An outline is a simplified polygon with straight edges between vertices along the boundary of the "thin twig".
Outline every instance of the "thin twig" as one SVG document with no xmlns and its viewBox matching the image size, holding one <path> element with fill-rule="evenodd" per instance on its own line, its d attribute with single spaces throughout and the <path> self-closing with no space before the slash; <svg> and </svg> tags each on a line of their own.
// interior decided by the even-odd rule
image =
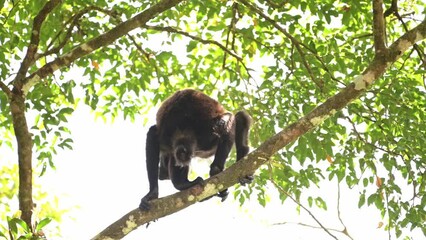
<svg viewBox="0 0 426 240">
<path fill-rule="evenodd" d="M 322 229 L 322 227 L 317 226 L 304 223 L 298 222 L 281 222 L 277 223 L 273 223 L 273 225 L 281 225 L 290 224 L 294 224 L 306 227 L 308 227 L 316 229 Z M 341 230 L 332 228 L 328 228 L 328 230 L 336 232 L 346 234 Z"/>
<path fill-rule="evenodd" d="M 343 225 L 344 229 L 341 231 L 339 231 L 348 237 L 353 240 L 352 236 L 348 233 L 348 230 L 342 219 L 341 214 L 340 203 L 341 199 L 340 198 L 341 194 L 340 183 L 341 182 L 337 181 L 338 192 L 337 193 L 337 210 L 338 218 L 341 224 Z"/>
<path fill-rule="evenodd" d="M 393 14 L 401 23 L 405 31 L 405 32 L 409 31 L 407 24 L 404 22 L 403 17 L 404 16 L 401 16 L 398 10 L 398 1 L 396 0 L 392 0 L 392 3 L 389 9 L 386 10 L 384 16 L 387 17 Z M 419 45 L 415 43 L 413 46 L 423 64 L 423 66 L 426 70 L 426 56 L 423 52 Z"/>
<path fill-rule="evenodd" d="M 274 2 L 271 0 L 266 0 L 267 5 L 271 6 L 273 8 L 278 9 L 284 7 L 284 5 L 288 3 L 289 2 L 291 2 L 287 0 L 285 1 L 281 0 L 279 4 Z"/>
<path fill-rule="evenodd" d="M 270 178 L 270 180 L 275 187 L 283 194 L 284 194 L 288 197 L 294 202 L 306 211 L 317 223 L 321 228 L 322 229 L 332 237 L 337 240 L 338 238 L 332 234 L 329 230 L 329 229 L 322 225 L 320 221 L 313 215 L 313 213 L 302 204 L 298 201 L 280 186 L 272 179 L 274 178 Z"/>
<path fill-rule="evenodd" d="M 16 13 L 18 11 L 14 11 L 14 8 L 18 6 L 21 0 L 16 0 L 18 1 L 11 1 L 12 3 L 12 7 L 9 11 L 8 14 L 4 19 L 3 24 L 2 22 L 2 26 L 3 28 L 5 24 L 6 24 L 10 17 L 12 13 Z"/>
<path fill-rule="evenodd" d="M 290 34 L 274 20 L 272 18 L 265 14 L 258 7 L 254 6 L 245 0 L 239 0 L 241 3 L 259 15 L 266 20 L 285 36 L 289 39 L 296 48 L 301 57 L 302 61 L 303 66 L 304 65 L 308 72 L 311 78 L 318 87 L 322 90 L 322 82 L 316 79 L 315 75 L 312 72 L 310 67 L 305 58 L 305 54 L 300 47 L 301 43 L 294 37 Z"/>
<path fill-rule="evenodd" d="M 251 74 L 250 73 L 252 70 L 243 62 L 243 58 L 239 56 L 235 53 L 227 48 L 222 44 L 216 41 L 208 39 L 204 39 L 200 37 L 192 35 L 187 32 L 177 29 L 173 27 L 168 27 L 156 26 L 146 25 L 144 26 L 148 29 L 159 31 L 163 31 L 171 33 L 180 34 L 204 44 L 212 44 L 217 46 L 223 50 L 223 51 L 232 56 L 243 66 L 249 78 L 253 78 Z"/>
<path fill-rule="evenodd" d="M 208 39 L 204 39 L 200 37 L 192 35 L 187 32 L 171 27 L 154 26 L 150 25 L 146 25 L 146 28 L 149 29 L 159 31 L 164 31 L 166 32 L 179 34 L 187 37 L 202 43 L 205 44 L 212 44 L 217 46 L 221 48 L 223 51 L 237 59 L 238 61 L 242 61 L 242 58 L 230 50 L 220 43 L 216 41 Z"/>
<path fill-rule="evenodd" d="M 404 156 L 397 152 L 388 149 L 382 148 L 384 147 L 377 146 L 374 144 L 369 142 L 363 138 L 356 128 L 355 123 L 347 116 L 346 115 L 346 119 L 350 122 L 355 133 L 359 139 L 360 140 L 364 143 L 371 146 L 376 149 L 380 150 L 389 154 L 392 155 L 401 157 L 402 160 L 404 160 Z"/>
<path fill-rule="evenodd" d="M 295 203 L 305 210 L 315 221 L 325 232 L 333 238 L 337 240 L 337 237 L 335 236 L 323 225 L 321 223 L 310 210 L 306 208 L 303 204 L 298 201 L 279 185 L 274 181 L 272 171 L 271 160 L 269 160 L 268 164 L 267 164 L 269 172 L 269 181 L 277 188 L 279 192 L 287 196 L 288 197 Z"/>
<path fill-rule="evenodd" d="M 45 52 L 37 56 L 37 59 L 53 54 L 57 54 L 63 48 L 70 38 L 72 33 L 73 28 L 75 27 L 82 16 L 93 10 L 96 10 L 102 12 L 106 14 L 110 13 L 111 11 L 99 8 L 100 7 L 94 6 L 90 6 L 73 15 L 65 24 L 65 26 L 69 24 L 70 24 L 65 35 L 63 39 L 56 47 L 49 49 L 53 44 L 53 42 L 57 40 L 63 32 L 61 31 L 56 35 L 48 45 L 48 50 Z"/>
</svg>

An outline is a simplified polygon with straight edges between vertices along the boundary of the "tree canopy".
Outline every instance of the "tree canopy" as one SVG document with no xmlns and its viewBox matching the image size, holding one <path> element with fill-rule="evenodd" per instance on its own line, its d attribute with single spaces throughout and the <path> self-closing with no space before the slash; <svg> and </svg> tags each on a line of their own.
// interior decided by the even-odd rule
<svg viewBox="0 0 426 240">
<path fill-rule="evenodd" d="M 242 204 L 249 196 L 256 196 L 261 206 L 268 203 L 268 191 L 263 187 L 270 183 L 279 191 L 281 201 L 296 201 L 303 210 L 315 206 L 327 210 L 327 203 L 319 196 L 304 194 L 305 190 L 329 180 L 359 192 L 358 208 L 374 207 L 380 210 L 388 236 L 409 237 L 412 229 L 426 233 L 426 151 L 423 147 L 426 142 L 425 110 L 426 106 L 426 63 L 425 46 L 426 30 L 425 7 L 422 0 L 322 1 L 282 1 L 264 0 L 202 1 L 163 0 L 159 1 L 65 0 L 0 0 L 0 135 L 0 148 L 16 148 L 18 168 L 0 168 L 1 176 L 11 176 L 0 179 L 0 200 L 4 227 L 0 229 L 0 237 L 16 239 L 20 236 L 40 236 L 43 228 L 53 216 L 50 208 L 44 219 L 32 219 L 33 204 L 40 194 L 40 185 L 34 192 L 32 179 L 55 167 L 55 154 L 60 149 L 72 150 L 72 133 L 67 127 L 67 118 L 82 104 L 89 105 L 97 117 L 109 120 L 119 117 L 134 119 L 142 116 L 176 90 L 187 88 L 199 89 L 217 99 L 230 111 L 246 109 L 254 120 L 250 138 L 253 151 L 244 160 L 234 164 L 216 177 L 206 180 L 213 188 L 200 187 L 153 201 L 153 210 L 143 213 L 135 209 L 98 235 L 95 239 L 120 239 L 138 226 L 180 210 L 237 183 L 240 176 L 255 172 L 255 182 L 246 189 L 236 187 L 235 196 Z M 9 199 L 19 202 L 20 216 L 13 216 Z"/>
</svg>

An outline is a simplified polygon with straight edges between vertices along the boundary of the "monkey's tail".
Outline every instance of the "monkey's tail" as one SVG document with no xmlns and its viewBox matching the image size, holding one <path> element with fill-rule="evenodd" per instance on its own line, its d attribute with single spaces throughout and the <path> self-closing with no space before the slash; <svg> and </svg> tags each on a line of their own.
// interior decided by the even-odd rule
<svg viewBox="0 0 426 240">
<path fill-rule="evenodd" d="M 250 116 L 247 112 L 243 111 L 240 111 L 235 114 L 235 141 L 237 152 L 237 161 L 244 157 L 248 153 L 249 149 L 248 143 L 249 131 L 252 121 L 251 117 Z"/>
</svg>

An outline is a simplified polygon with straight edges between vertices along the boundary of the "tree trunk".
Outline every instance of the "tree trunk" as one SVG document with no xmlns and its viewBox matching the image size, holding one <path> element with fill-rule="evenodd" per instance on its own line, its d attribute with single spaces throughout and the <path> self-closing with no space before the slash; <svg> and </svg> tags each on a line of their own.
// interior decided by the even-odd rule
<svg viewBox="0 0 426 240">
<path fill-rule="evenodd" d="M 33 204 L 32 195 L 32 145 L 33 147 L 32 137 L 29 131 L 25 115 L 25 100 L 23 96 L 18 93 L 14 93 L 11 98 L 10 105 L 12 116 L 14 129 L 17 142 L 18 150 L 19 174 L 19 208 L 22 212 L 21 219 L 26 222 L 31 229 L 31 220 Z"/>
</svg>

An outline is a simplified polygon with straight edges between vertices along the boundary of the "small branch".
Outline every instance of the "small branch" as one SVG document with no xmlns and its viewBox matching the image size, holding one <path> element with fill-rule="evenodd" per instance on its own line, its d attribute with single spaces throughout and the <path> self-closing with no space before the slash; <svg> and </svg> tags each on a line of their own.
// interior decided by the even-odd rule
<svg viewBox="0 0 426 240">
<path fill-rule="evenodd" d="M 242 58 L 230 50 L 220 43 L 216 41 L 207 39 L 204 39 L 200 37 L 192 35 L 184 31 L 176 29 L 172 27 L 153 26 L 147 25 L 146 24 L 146 28 L 149 29 L 159 31 L 164 31 L 166 32 L 180 34 L 187 37 L 202 43 L 205 44 L 212 44 L 217 46 L 223 50 L 223 51 L 237 59 L 238 61 L 242 61 Z"/>
<path fill-rule="evenodd" d="M 300 55 L 302 62 L 302 63 L 305 67 L 308 72 L 309 75 L 312 80 L 322 92 L 323 88 L 324 84 L 322 80 L 318 80 L 315 76 L 310 66 L 306 60 L 305 55 L 305 54 L 300 47 L 301 46 L 297 43 L 294 44 L 296 48 Z"/>
<path fill-rule="evenodd" d="M 317 229 L 324 229 L 321 227 L 299 222 L 278 222 L 280 223 L 275 223 L 272 225 L 278 225 L 293 224 L 300 225 L 300 226 L 312 228 Z M 329 231 L 332 231 L 344 234 L 346 235 L 345 232 L 337 229 L 332 228 L 328 228 Z"/>
<path fill-rule="evenodd" d="M 390 211 L 389 202 L 389 197 L 386 189 L 385 189 L 381 191 L 384 191 L 385 198 L 386 204 L 386 208 L 388 215 L 388 226 L 387 230 L 388 234 L 388 239 L 391 240 L 391 227 L 392 219 L 389 215 Z"/>
<path fill-rule="evenodd" d="M 132 30 L 145 25 L 147 21 L 151 20 L 152 18 L 182 2 L 184 0 L 162 0 L 149 8 L 130 19 L 118 25 L 105 33 L 98 36 L 78 46 L 66 54 L 65 54 L 46 64 L 30 75 L 23 80 L 22 89 L 23 94 L 27 94 L 30 88 L 41 80 L 50 75 L 60 68 L 68 66 L 76 60 L 85 56 L 100 48 L 108 45 L 112 43 L 117 39 L 125 35 Z"/>
<path fill-rule="evenodd" d="M 280 1 L 280 3 L 275 3 L 274 1 L 270 0 L 266 0 L 267 4 L 273 8 L 278 9 L 283 8 L 289 1 L 290 0 Z"/>
<path fill-rule="evenodd" d="M 384 12 L 384 16 L 385 18 L 396 12 L 397 12 L 398 8 L 398 0 L 392 0 L 391 6 Z"/>
<path fill-rule="evenodd" d="M 384 54 L 386 51 L 385 41 L 386 42 L 385 24 L 383 12 L 383 0 L 373 0 L 373 31 L 374 45 L 376 54 Z"/>
<path fill-rule="evenodd" d="M 226 53 L 232 56 L 242 65 L 249 77 L 250 78 L 252 78 L 250 71 L 253 69 L 248 68 L 244 62 L 243 63 L 243 58 L 239 56 L 235 53 L 220 43 L 216 41 L 208 39 L 204 39 L 200 37 L 192 35 L 184 31 L 171 27 L 154 26 L 146 25 L 145 27 L 148 29 L 160 31 L 164 31 L 166 32 L 180 34 L 187 37 L 202 43 L 205 44 L 212 44 L 217 46 L 223 50 Z"/>
<path fill-rule="evenodd" d="M 353 129 L 359 140 L 366 144 L 371 146 L 375 149 L 377 149 L 387 153 L 391 155 L 398 156 L 404 159 L 404 158 L 401 154 L 388 149 L 382 148 L 384 147 L 377 146 L 374 144 L 369 142 L 363 138 L 356 128 L 355 124 L 347 115 L 346 118 L 351 124 Z"/>
<path fill-rule="evenodd" d="M 271 24 L 286 37 L 289 38 L 292 43 L 296 48 L 296 49 L 300 55 L 302 60 L 302 63 L 307 70 L 309 75 L 312 80 L 318 87 L 318 88 L 322 89 L 323 84 L 322 81 L 317 80 L 305 58 L 305 54 L 300 47 L 301 43 L 294 37 L 290 34 L 275 21 L 267 15 L 263 13 L 263 11 L 258 8 L 259 7 L 254 6 L 245 0 L 237 0 L 240 2 L 251 10 L 253 11 L 269 22 Z"/>
<path fill-rule="evenodd" d="M 82 17 L 84 15 L 91 11 L 96 10 L 100 12 L 104 13 L 107 15 L 111 15 L 111 11 L 100 8 L 96 6 L 88 6 L 88 7 L 80 11 L 72 16 L 65 24 L 65 26 L 69 24 L 70 24 L 65 35 L 63 39 L 57 46 L 50 49 L 49 49 L 52 45 L 55 40 L 58 39 L 63 32 L 61 31 L 53 38 L 52 42 L 48 44 L 48 50 L 45 52 L 41 54 L 37 55 L 37 59 L 36 60 L 49 55 L 53 54 L 57 54 L 63 48 L 70 38 L 72 33 L 73 28 L 77 25 L 78 22 Z"/>
<path fill-rule="evenodd" d="M 337 240 L 338 238 L 332 234 L 329 230 L 329 229 L 322 225 L 320 221 L 313 215 L 313 213 L 302 204 L 298 201 L 286 191 L 271 178 L 269 179 L 273 184 L 279 191 L 280 192 L 288 197 L 295 203 L 305 210 L 317 223 L 324 231 L 332 237 Z"/>
<path fill-rule="evenodd" d="M 234 30 L 235 32 L 235 25 L 237 21 L 237 18 L 236 18 L 238 10 L 238 3 L 234 2 L 232 6 L 232 17 L 231 22 L 228 28 L 228 31 L 226 40 L 226 44 L 225 48 L 228 49 L 230 36 L 230 35 L 232 31 L 233 37 L 235 40 Z M 222 67 L 225 68 L 226 58 L 226 53 L 225 51 L 223 59 L 223 63 Z M 232 46 L 233 51 L 234 50 L 234 46 Z M 234 44 L 234 40 L 233 41 Z"/>
<path fill-rule="evenodd" d="M 399 14 L 398 7 L 398 1 L 396 0 L 392 0 L 392 3 L 390 8 L 385 11 L 385 17 L 389 16 L 392 14 L 401 22 L 402 26 L 407 33 L 409 30 L 407 25 L 404 21 L 402 16 Z M 419 57 L 423 64 L 423 68 L 425 68 L 426 70 L 426 55 L 419 46 L 418 44 L 414 44 L 413 48 L 417 53 Z M 408 58 L 408 56 L 406 60 L 410 59 Z"/>
<path fill-rule="evenodd" d="M 19 5 L 19 1 L 21 0 L 16 0 L 18 1 L 11 1 L 12 3 L 12 7 L 9 11 L 7 15 L 4 19 L 4 20 L 1 25 L 1 27 L 5 27 L 4 26 L 8 21 L 12 13 L 16 13 L 18 11 L 14 11 L 15 7 L 17 7 Z"/>
<path fill-rule="evenodd" d="M 338 218 L 341 224 L 343 225 L 344 229 L 341 231 L 339 231 L 348 237 L 353 240 L 353 239 L 348 232 L 347 228 L 342 219 L 341 214 L 340 204 L 341 198 L 340 200 L 341 193 L 340 184 L 338 181 L 337 184 L 338 189 L 337 196 L 337 210 Z"/>
<path fill-rule="evenodd" d="M 1 81 L 0 82 L 0 89 L 7 95 L 8 99 L 11 99 L 12 97 L 12 93 L 8 86 L 6 85 Z"/>
</svg>

